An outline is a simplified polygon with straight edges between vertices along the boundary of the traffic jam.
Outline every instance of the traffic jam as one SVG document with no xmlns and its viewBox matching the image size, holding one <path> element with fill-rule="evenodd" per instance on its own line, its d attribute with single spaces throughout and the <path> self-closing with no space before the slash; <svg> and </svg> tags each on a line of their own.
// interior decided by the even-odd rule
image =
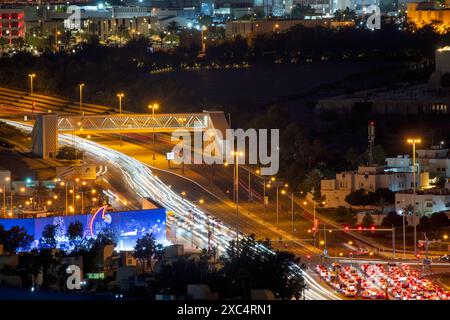
<svg viewBox="0 0 450 320">
<path fill-rule="evenodd" d="M 360 264 L 358 268 L 348 265 L 343 265 L 334 263 L 329 266 L 321 265 L 316 266 L 316 270 L 319 275 L 325 282 L 347 298 L 352 299 L 372 299 L 421 300 L 450 300 L 450 293 L 440 287 L 431 281 L 420 276 L 418 271 L 405 264 Z"/>
</svg>

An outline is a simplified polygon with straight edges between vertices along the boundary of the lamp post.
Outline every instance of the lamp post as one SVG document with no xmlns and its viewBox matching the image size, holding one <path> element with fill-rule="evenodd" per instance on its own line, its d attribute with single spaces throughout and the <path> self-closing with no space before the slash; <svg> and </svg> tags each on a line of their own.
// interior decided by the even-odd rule
<svg viewBox="0 0 450 320">
<path fill-rule="evenodd" d="M 313 222 L 314 240 L 314 247 L 316 244 L 316 233 L 317 229 L 316 212 L 316 202 L 314 201 L 312 201 L 313 205 Z M 304 201 L 303 204 L 304 205 L 306 206 L 307 205 L 307 201 Z M 324 201 L 323 200 L 322 205 L 324 205 L 327 203 Z"/>
<path fill-rule="evenodd" d="M 61 32 L 57 30 L 56 29 L 55 36 L 55 42 L 56 50 L 59 51 L 59 45 L 58 45 L 59 43 L 58 36 L 61 35 Z"/>
<path fill-rule="evenodd" d="M 206 26 L 202 26 L 201 29 L 201 52 L 204 53 L 205 53 L 206 49 L 204 33 L 205 30 L 206 32 L 207 28 Z"/>
<path fill-rule="evenodd" d="M 235 151 L 237 152 L 232 152 L 235 157 L 235 175 L 234 179 L 235 183 L 235 190 L 236 196 L 235 194 L 236 204 L 236 241 L 239 241 L 239 156 L 243 156 L 243 152 L 241 152 Z"/>
<path fill-rule="evenodd" d="M 152 110 L 153 127 L 153 143 L 155 143 L 155 109 L 156 111 L 159 107 L 160 106 L 156 103 L 152 104 L 151 104 L 147 107 Z"/>
<path fill-rule="evenodd" d="M 27 76 L 30 78 L 30 94 L 32 106 L 32 121 L 34 118 L 34 84 L 34 79 L 36 78 L 36 74 L 34 73 L 32 73 Z"/>
<path fill-rule="evenodd" d="M 417 139 L 416 138 L 412 139 L 408 139 L 407 142 L 413 146 L 413 217 L 414 237 L 414 254 L 417 254 L 417 233 L 416 212 L 416 198 L 415 200 L 416 194 L 416 172 L 417 168 L 416 163 L 416 155 L 415 157 L 416 149 L 416 144 L 417 144 L 421 143 L 421 139 Z"/>
<path fill-rule="evenodd" d="M 291 222 L 291 228 L 293 233 L 294 231 L 294 195 L 297 193 L 303 193 L 300 191 L 301 192 L 297 192 L 291 191 Z"/>
<path fill-rule="evenodd" d="M 117 96 L 119 100 L 119 114 L 122 114 L 122 99 L 124 96 L 124 94 L 122 93 L 118 93 Z"/>
<path fill-rule="evenodd" d="M 82 107 L 83 109 L 83 101 L 82 103 L 83 95 L 83 89 L 85 85 L 84 83 L 80 83 L 79 86 L 79 98 L 80 114 L 83 115 L 84 115 L 83 112 Z"/>
<path fill-rule="evenodd" d="M 65 210 L 64 214 L 67 215 L 68 215 L 68 183 L 67 183 L 63 181 L 60 184 L 60 185 L 65 187 Z"/>
<path fill-rule="evenodd" d="M 5 177 L 4 182 L 2 193 L 3 193 L 3 206 L 2 208 L 3 216 L 6 217 L 6 182 L 10 182 L 11 180 L 11 178 L 9 177 Z"/>
</svg>

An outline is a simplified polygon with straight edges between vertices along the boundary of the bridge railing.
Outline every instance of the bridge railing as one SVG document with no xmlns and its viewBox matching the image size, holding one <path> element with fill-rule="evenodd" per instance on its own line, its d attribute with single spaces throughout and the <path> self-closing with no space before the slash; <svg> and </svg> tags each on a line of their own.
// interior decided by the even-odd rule
<svg viewBox="0 0 450 320">
<path fill-rule="evenodd" d="M 59 116 L 58 125 L 59 132 L 77 133 L 88 132 L 106 132 L 110 131 L 117 132 L 123 131 L 132 132 L 170 131 L 183 128 L 190 130 L 197 128 L 205 129 L 210 127 L 210 116 L 206 113 L 180 113 L 178 114 L 117 114 L 113 115 Z"/>
</svg>

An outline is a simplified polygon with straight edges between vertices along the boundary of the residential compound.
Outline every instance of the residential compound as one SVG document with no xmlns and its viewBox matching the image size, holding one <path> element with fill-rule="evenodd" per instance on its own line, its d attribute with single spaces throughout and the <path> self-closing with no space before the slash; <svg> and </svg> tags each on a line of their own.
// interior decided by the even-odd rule
<svg viewBox="0 0 450 320">
<path fill-rule="evenodd" d="M 429 149 L 416 149 L 416 162 L 418 165 L 420 171 L 428 171 L 430 178 L 441 177 L 450 178 L 450 168 L 449 149 L 443 148 L 440 146 L 433 146 Z M 408 155 L 398 155 L 400 156 L 386 158 L 386 166 L 392 171 L 404 171 L 412 167 L 412 158 Z"/>
<path fill-rule="evenodd" d="M 413 194 L 413 175 L 412 171 L 413 161 L 409 155 L 402 155 L 386 158 L 385 166 L 360 166 L 358 170 L 338 173 L 335 179 L 325 179 L 321 181 L 321 194 L 326 197 L 327 207 L 350 206 L 345 200 L 347 195 L 360 189 L 364 189 L 370 192 L 374 192 L 378 189 L 387 188 L 395 193 L 395 211 L 400 212 L 412 207 L 415 198 L 416 206 L 416 212 L 421 215 L 430 214 L 440 211 L 450 211 L 450 166 L 449 149 L 438 146 L 433 146 L 428 149 L 416 149 L 416 160 L 418 171 L 416 178 L 416 195 Z"/>
<path fill-rule="evenodd" d="M 357 170 L 337 173 L 335 179 L 325 179 L 321 181 L 321 193 L 326 199 L 326 207 L 350 206 L 345 200 L 346 196 L 355 191 L 362 189 L 370 192 L 374 192 L 378 189 L 386 188 L 394 192 L 405 190 L 409 189 L 413 187 L 413 174 L 410 168 L 402 172 L 400 171 L 395 172 L 387 169 L 383 166 L 372 166 L 359 166 Z M 416 188 L 427 188 L 429 185 L 429 177 L 428 172 L 420 172 L 416 178 Z"/>
<path fill-rule="evenodd" d="M 417 190 L 415 197 L 412 190 L 404 190 L 395 194 L 395 208 L 399 213 L 407 208 L 411 208 L 414 203 L 414 197 L 416 204 L 416 213 L 423 215 L 428 215 L 435 212 L 450 210 L 450 167 L 449 150 L 440 146 L 433 146 L 429 149 L 420 149 L 416 150 L 416 160 L 419 171 L 427 171 L 432 179 L 431 181 L 436 182 L 439 178 L 445 183 L 441 186 L 428 189 Z M 386 158 L 387 166 L 395 170 L 404 170 L 405 167 L 411 167 L 412 163 L 412 159 L 408 156 L 399 156 L 396 158 Z"/>
</svg>

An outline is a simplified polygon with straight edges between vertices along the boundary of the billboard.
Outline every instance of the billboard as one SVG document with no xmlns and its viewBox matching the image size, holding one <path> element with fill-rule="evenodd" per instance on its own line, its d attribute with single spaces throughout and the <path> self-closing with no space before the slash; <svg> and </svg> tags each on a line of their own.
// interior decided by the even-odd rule
<svg viewBox="0 0 450 320">
<path fill-rule="evenodd" d="M 57 226 L 56 238 L 58 248 L 66 246 L 69 244 L 67 236 L 67 228 L 72 222 L 80 221 L 83 225 L 83 237 L 87 238 L 91 237 L 95 238 L 98 233 L 105 228 L 109 228 L 113 230 L 116 236 L 117 245 L 116 250 L 125 251 L 132 250 L 137 239 L 143 237 L 145 234 L 152 233 L 158 243 L 166 243 L 166 210 L 162 208 L 147 210 L 143 210 L 120 212 L 107 212 L 105 207 L 100 207 L 95 214 L 81 215 L 57 216 L 52 217 L 40 218 L 6 219 L 0 219 L 0 224 L 7 230 L 15 226 L 24 227 L 29 235 L 33 235 L 33 242 L 31 246 L 33 248 L 38 247 L 44 229 L 46 225 L 52 224 Z"/>
</svg>

